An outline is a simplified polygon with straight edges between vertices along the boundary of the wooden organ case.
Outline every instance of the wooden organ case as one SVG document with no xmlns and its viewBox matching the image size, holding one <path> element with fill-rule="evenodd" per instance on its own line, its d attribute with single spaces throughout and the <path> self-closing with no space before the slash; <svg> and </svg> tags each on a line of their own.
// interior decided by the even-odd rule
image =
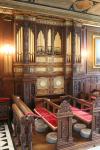
<svg viewBox="0 0 100 150">
<path fill-rule="evenodd" d="M 64 30 L 63 26 L 59 24 L 54 25 L 54 23 L 50 24 L 49 25 L 48 21 L 41 22 L 41 20 L 37 20 L 33 21 L 28 18 L 20 19 L 20 17 L 15 19 L 15 34 L 16 52 L 15 61 L 13 65 L 15 92 L 15 94 L 19 95 L 24 98 L 25 102 L 29 105 L 30 105 L 31 101 L 34 96 L 38 97 L 45 96 L 52 96 L 64 94 Z"/>
<path fill-rule="evenodd" d="M 49 96 L 54 97 L 68 93 L 75 96 L 82 91 L 85 92 L 89 92 L 93 89 L 91 79 L 90 81 L 91 75 L 89 72 L 89 66 L 87 58 L 82 54 L 86 52 L 88 36 L 89 32 L 87 27 L 78 22 L 72 21 L 66 21 L 54 19 L 38 18 L 34 18 L 26 16 L 16 16 L 14 24 L 15 26 L 15 40 L 16 48 L 15 61 L 13 64 L 14 86 L 14 93 L 20 95 L 25 100 L 27 104 L 30 104 L 32 99 L 34 96 L 38 97 Z M 96 89 L 96 84 L 93 84 L 95 87 Z"/>
</svg>

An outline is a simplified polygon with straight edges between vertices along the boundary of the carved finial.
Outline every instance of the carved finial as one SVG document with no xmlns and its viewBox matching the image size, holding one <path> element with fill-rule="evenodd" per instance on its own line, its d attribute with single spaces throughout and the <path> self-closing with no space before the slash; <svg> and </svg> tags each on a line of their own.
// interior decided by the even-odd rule
<svg viewBox="0 0 100 150">
<path fill-rule="evenodd" d="M 70 105 L 65 99 L 61 104 L 60 106 L 62 107 L 59 109 L 59 113 L 71 111 L 70 106 Z"/>
</svg>

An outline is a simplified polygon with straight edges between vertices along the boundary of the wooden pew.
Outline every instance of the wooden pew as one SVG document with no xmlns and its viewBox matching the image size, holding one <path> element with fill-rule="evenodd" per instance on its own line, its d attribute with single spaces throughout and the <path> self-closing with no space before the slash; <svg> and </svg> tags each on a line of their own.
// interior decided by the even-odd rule
<svg viewBox="0 0 100 150">
<path fill-rule="evenodd" d="M 25 116 L 25 120 L 23 128 L 25 125 L 25 134 L 23 135 L 26 137 L 22 140 L 26 139 L 26 142 L 28 143 L 26 143 L 29 148 L 29 150 L 32 150 L 32 136 L 33 130 L 34 118 L 37 117 L 39 118 L 39 116 L 33 113 L 29 108 L 20 98 L 21 97 L 16 96 L 12 96 L 13 101 L 24 115 Z"/>
<path fill-rule="evenodd" d="M 48 100 L 44 99 L 43 104 L 35 108 L 35 112 L 39 115 L 40 115 L 43 120 L 54 130 L 57 129 L 57 150 L 65 149 L 70 150 L 76 149 L 75 150 L 79 148 L 84 147 L 83 142 L 82 144 L 78 144 L 74 142 L 73 143 L 73 138 L 76 138 L 72 136 L 75 135 L 71 132 L 73 132 L 72 127 L 72 118 L 74 115 L 73 111 L 69 103 L 70 102 L 66 100 L 62 101 L 60 105 L 54 105 L 54 103 Z M 97 103 L 93 104 L 92 105 L 93 107 L 92 111 L 93 115 L 91 121 L 91 133 L 89 138 L 86 143 L 85 147 L 89 145 L 89 144 L 93 146 L 94 144 L 95 143 L 99 141 L 100 143 L 100 132 L 99 134 L 100 128 L 100 121 L 99 123 L 100 115 L 100 103 L 99 103 L 95 101 Z M 46 114 L 49 118 L 51 114 L 50 111 L 53 110 L 50 106 L 52 106 L 56 108 L 57 113 L 53 112 L 57 115 L 56 116 L 57 125 L 55 129 L 54 125 L 50 125 L 50 124 L 47 118 L 46 119 L 44 113 L 46 113 Z M 46 106 L 49 106 L 49 111 Z M 43 107 L 43 113 L 41 112 L 42 110 Z"/>
<path fill-rule="evenodd" d="M 92 114 L 89 112 L 92 111 L 93 104 L 88 102 L 85 100 L 76 98 L 70 95 L 67 95 L 65 96 L 60 97 L 59 104 L 64 100 L 65 100 L 69 103 L 71 103 L 71 106 L 70 107 L 72 111 L 74 116 L 78 119 L 87 124 L 91 124 L 92 120 Z M 37 106 L 34 110 L 49 126 L 54 130 L 58 129 L 57 128 L 57 118 L 55 113 L 57 113 L 57 112 L 60 107 L 60 106 L 54 103 L 48 99 L 39 98 L 38 101 L 40 104 L 38 108 Z M 51 122 L 50 119 L 47 118 L 51 118 L 51 119 L 55 121 L 53 122 Z M 77 107 L 78 104 L 80 104 L 80 108 Z M 49 112 L 52 111 L 52 113 Z M 58 101 L 57 102 L 58 104 Z"/>
<path fill-rule="evenodd" d="M 25 119 L 26 119 L 24 114 L 23 113 L 18 107 L 16 104 L 13 104 L 12 107 L 13 112 L 13 116 L 14 130 L 14 136 L 18 138 L 16 139 L 17 141 L 15 142 L 18 142 L 14 144 L 19 145 L 20 145 L 21 142 L 21 149 L 24 150 L 26 149 L 26 143 L 25 128 Z"/>
<path fill-rule="evenodd" d="M 80 109 L 81 109 L 91 108 L 92 106 L 92 102 L 87 101 L 83 99 L 80 99 L 70 95 L 64 95 L 66 96 L 61 96 L 59 102 L 61 103 L 62 100 L 67 99 L 67 102 L 68 100 L 71 105 L 72 103 L 72 106 L 77 107 L 79 103 L 80 107 Z M 90 109 L 86 109 L 88 110 Z"/>
<path fill-rule="evenodd" d="M 61 102 L 60 107 L 61 107 L 60 110 L 59 109 L 57 114 L 58 122 L 58 133 L 57 146 L 57 150 L 63 149 L 72 150 L 83 149 L 89 146 L 89 145 L 92 146 L 100 144 L 100 97 L 96 98 L 96 99 L 93 104 L 92 110 L 92 114 L 91 131 L 90 137 L 87 141 L 83 143 L 83 141 L 81 144 L 74 141 L 74 144 L 73 141 L 73 135 L 75 134 L 72 134 L 72 118 L 71 118 L 73 113 L 72 112 L 71 108 L 68 102 L 68 101 L 65 100 Z"/>
<path fill-rule="evenodd" d="M 50 99 L 43 98 L 45 99 L 42 98 L 37 100 L 39 100 L 39 103 L 34 110 L 36 114 L 38 114 L 44 121 L 45 122 L 47 123 L 49 127 L 53 130 L 56 130 L 57 128 L 57 118 L 56 114 L 58 111 L 58 110 L 60 107 L 56 104 L 50 101 Z"/>
<path fill-rule="evenodd" d="M 93 101 L 92 103 L 90 102 L 85 101 L 87 100 L 77 98 L 70 95 L 65 95 L 67 96 L 61 96 L 60 98 L 60 102 L 64 100 L 68 101 L 70 103 L 74 116 L 80 120 L 87 124 L 90 124 L 92 121 L 92 113 Z"/>
<path fill-rule="evenodd" d="M 38 108 L 41 110 L 41 108 L 45 108 L 42 110 L 47 110 L 43 112 L 46 113 L 47 113 L 48 118 L 49 118 L 52 113 L 53 118 L 56 115 L 55 119 L 56 117 L 57 124 L 56 128 L 54 128 L 50 125 L 48 120 L 47 119 L 47 118 L 42 118 L 45 117 L 41 112 L 39 114 L 42 119 L 49 124 L 52 129 L 57 129 L 58 136 L 57 137 L 57 150 L 64 149 L 62 148 L 67 148 L 69 150 L 80 148 L 81 148 L 82 144 L 84 148 L 84 146 L 83 143 L 78 145 L 76 144 L 78 143 L 73 143 L 72 124 L 72 122 L 73 112 L 69 103 L 69 101 L 62 101 L 60 105 L 60 106 L 51 102 L 49 99 L 43 99 L 43 98 L 38 101 L 40 101 L 42 100 L 36 108 L 35 108 L 38 113 Z M 98 140 L 100 143 L 100 135 L 99 130 L 100 132 L 100 125 L 99 127 L 100 121 L 99 123 L 100 115 L 100 99 L 96 101 L 95 100 L 95 105 L 94 103 L 92 104 L 93 112 L 92 110 L 93 116 L 91 124 L 91 132 L 90 141 L 87 142 L 85 146 L 89 144 L 94 145 L 95 142 L 96 144 Z M 75 104 L 74 106 L 76 106 Z M 93 140 L 93 144 L 92 142 Z M 53 107 L 55 108 L 52 108 Z M 54 112 L 51 112 L 52 111 Z"/>
</svg>

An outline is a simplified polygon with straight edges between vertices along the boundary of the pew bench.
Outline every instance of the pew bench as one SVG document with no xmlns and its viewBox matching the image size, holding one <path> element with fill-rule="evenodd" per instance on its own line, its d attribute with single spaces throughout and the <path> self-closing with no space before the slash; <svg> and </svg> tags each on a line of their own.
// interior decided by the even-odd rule
<svg viewBox="0 0 100 150">
<path fill-rule="evenodd" d="M 60 102 L 64 100 L 68 101 L 70 103 L 72 112 L 73 112 L 73 115 L 80 120 L 87 124 L 90 124 L 92 121 L 92 117 L 91 110 L 92 112 L 93 103 L 91 102 L 85 101 L 87 100 L 77 98 L 70 95 L 64 95 L 66 96 L 61 96 L 60 98 Z"/>
<path fill-rule="evenodd" d="M 54 130 L 58 129 L 57 128 L 57 119 L 56 115 L 55 115 L 49 111 L 45 108 L 41 107 L 36 107 L 34 110 L 36 114 L 38 114 L 44 121 L 45 122 L 49 125 L 48 126 Z"/>
<path fill-rule="evenodd" d="M 44 99 L 44 102 L 42 98 L 42 105 L 38 105 L 34 110 L 36 114 L 37 114 L 43 119 L 45 123 L 47 123 L 49 127 L 53 130 L 57 130 L 57 118 L 56 114 L 58 110 L 60 107 L 60 106 L 47 99 Z M 85 112 L 85 111 L 79 108 L 75 107 L 75 105 L 73 106 L 70 105 L 70 107 L 74 116 L 79 120 L 80 120 L 85 123 L 87 124 L 91 124 L 92 120 L 92 116 L 89 112 Z M 83 101 L 83 105 L 85 103 L 84 100 L 81 100 L 81 104 Z M 86 102 L 86 106 L 89 106 L 88 102 L 87 104 Z M 51 111 L 52 109 L 52 113 Z"/>
<path fill-rule="evenodd" d="M 87 124 L 91 124 L 92 120 L 92 114 L 89 112 L 92 110 L 92 106 L 93 104 L 83 99 L 79 99 L 74 97 L 70 95 L 65 95 L 67 96 L 62 96 L 60 97 L 60 101 L 58 102 L 62 102 L 63 100 L 64 99 L 68 101 L 70 103 L 71 101 L 71 106 L 70 106 L 74 116 L 78 119 Z M 59 105 L 56 104 L 49 100 L 45 100 L 44 98 L 44 103 L 46 103 L 47 107 L 45 108 L 43 107 L 35 108 L 35 112 L 40 116 L 41 116 L 44 121 L 54 130 L 57 129 L 57 118 L 55 114 L 55 112 L 57 113 L 58 108 L 59 110 Z M 56 109 L 52 111 L 53 113 L 53 114 L 47 110 L 50 110 L 50 106 L 52 105 L 53 109 Z M 78 104 L 80 104 L 80 108 L 77 107 Z M 55 120 L 53 123 L 53 118 Z M 50 120 L 51 119 L 52 119 L 52 121 Z M 50 119 L 48 119 L 49 117 Z"/>
<path fill-rule="evenodd" d="M 89 113 L 79 109 L 80 108 L 72 107 L 71 105 L 71 109 L 72 111 L 74 116 L 83 122 L 87 124 L 90 124 L 92 121 L 92 115 Z"/>
<path fill-rule="evenodd" d="M 34 112 L 40 116 L 44 121 L 46 123 L 47 123 L 50 128 L 55 131 L 57 128 L 57 118 L 56 114 L 59 108 L 59 106 L 52 102 L 48 99 L 44 99 L 46 98 L 43 99 L 45 100 L 41 99 L 42 101 L 42 105 L 37 105 L 35 109 L 34 108 Z"/>
</svg>

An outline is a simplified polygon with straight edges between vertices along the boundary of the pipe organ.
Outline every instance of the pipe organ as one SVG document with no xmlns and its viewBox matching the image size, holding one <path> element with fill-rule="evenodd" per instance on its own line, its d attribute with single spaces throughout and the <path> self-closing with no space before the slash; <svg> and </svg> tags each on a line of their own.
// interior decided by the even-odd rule
<svg viewBox="0 0 100 150">
<path fill-rule="evenodd" d="M 64 38 L 63 39 L 64 32 L 63 27 L 60 25 L 51 25 L 29 21 L 30 20 L 16 20 L 15 23 L 15 29 L 16 35 L 15 33 L 16 45 L 16 56 L 15 61 L 13 64 L 14 71 L 15 89 L 15 94 L 17 94 L 25 98 L 27 104 L 30 103 L 31 97 L 35 96 L 39 96 L 58 95 L 64 94 L 64 46 L 63 48 Z"/>
</svg>

